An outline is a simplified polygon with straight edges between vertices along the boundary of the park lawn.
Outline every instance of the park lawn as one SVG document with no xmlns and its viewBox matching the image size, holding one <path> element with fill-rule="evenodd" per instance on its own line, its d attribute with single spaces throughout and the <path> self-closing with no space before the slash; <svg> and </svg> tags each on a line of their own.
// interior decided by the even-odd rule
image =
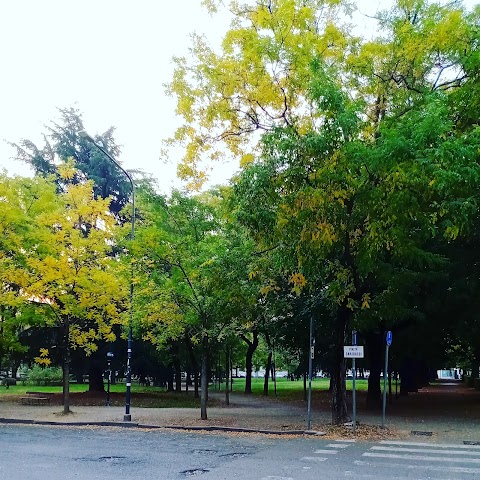
<svg viewBox="0 0 480 480">
<path fill-rule="evenodd" d="M 304 390 L 303 380 L 293 381 L 286 378 L 278 378 L 276 383 L 277 391 L 277 396 L 280 398 L 291 399 L 301 398 L 303 395 L 303 388 Z M 312 391 L 328 391 L 330 382 L 330 380 L 325 378 L 317 378 L 312 381 Z M 252 378 L 252 393 L 255 395 L 263 395 L 264 378 Z M 245 378 L 234 378 L 233 387 L 233 392 L 244 392 L 245 388 Z M 368 387 L 368 380 L 356 380 L 356 391 L 366 391 Z M 270 379 L 269 384 L 269 393 L 274 394 L 274 384 Z M 347 380 L 347 390 L 352 390 L 352 380 Z M 223 383 L 221 389 L 225 390 L 225 383 Z"/>
<path fill-rule="evenodd" d="M 135 407 L 156 408 L 200 408 L 200 399 L 194 397 L 192 389 L 189 393 L 165 392 L 164 387 L 147 387 L 132 384 L 132 403 Z M 26 392 L 33 392 L 57 394 L 53 404 L 59 405 L 61 402 L 62 386 L 55 386 L 16 385 L 8 388 L 0 387 L 0 402 L 19 401 L 20 397 L 25 396 Z M 106 397 L 106 393 L 96 392 L 88 392 L 88 384 L 78 384 L 72 383 L 70 386 L 71 400 L 72 406 L 80 405 L 87 406 L 100 406 L 105 405 Z M 125 384 L 120 383 L 111 386 L 110 393 L 111 406 L 125 406 Z"/>
<path fill-rule="evenodd" d="M 8 389 L 2 386 L 0 388 L 0 396 L 4 396 L 13 395 L 11 396 L 25 395 L 27 391 L 30 392 L 57 393 L 62 393 L 62 386 L 47 386 L 25 385 L 16 385 L 8 387 Z M 146 387 L 133 384 L 131 389 L 132 393 L 162 393 L 166 390 L 162 387 Z M 70 393 L 82 393 L 88 391 L 88 384 L 82 384 L 70 383 Z M 110 386 L 110 391 L 113 393 L 124 393 L 126 388 L 124 383 L 120 383 Z M 105 383 L 105 390 L 107 387 Z"/>
</svg>

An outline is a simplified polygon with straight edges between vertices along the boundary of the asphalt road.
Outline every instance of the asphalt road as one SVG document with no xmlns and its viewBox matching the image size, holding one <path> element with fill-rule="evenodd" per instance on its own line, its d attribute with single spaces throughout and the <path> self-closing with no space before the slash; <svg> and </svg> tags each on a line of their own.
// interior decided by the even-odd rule
<svg viewBox="0 0 480 480">
<path fill-rule="evenodd" d="M 198 477 L 204 480 L 234 479 L 243 480 L 280 480 L 359 479 L 386 480 L 391 478 L 415 480 L 424 479 L 480 479 L 480 447 L 460 444 L 438 444 L 422 442 L 357 442 L 335 441 L 314 437 L 288 439 L 257 436 L 212 435 L 154 430 L 89 428 L 43 427 L 1 425 L 0 430 L 0 478 L 11 480 L 54 480 L 83 479 L 87 480 L 158 479 L 165 480 Z"/>
</svg>

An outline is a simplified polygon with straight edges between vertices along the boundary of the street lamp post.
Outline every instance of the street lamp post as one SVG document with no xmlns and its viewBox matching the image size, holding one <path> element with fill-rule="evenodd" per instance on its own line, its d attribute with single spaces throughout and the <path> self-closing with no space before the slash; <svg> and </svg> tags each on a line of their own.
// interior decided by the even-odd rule
<svg viewBox="0 0 480 480">
<path fill-rule="evenodd" d="M 131 395 L 131 368 L 132 346 L 132 334 L 133 312 L 133 293 L 134 289 L 133 278 L 133 263 L 132 265 L 132 276 L 130 286 L 130 314 L 127 344 L 127 360 L 126 383 L 126 397 L 124 421 L 131 421 L 130 407 Z M 94 140 L 84 129 L 83 131 L 78 132 L 79 136 L 88 140 L 118 167 L 128 179 L 131 185 L 132 205 L 131 228 L 131 238 L 133 241 L 135 234 L 135 188 L 133 180 L 131 176 L 105 148 Z"/>
<path fill-rule="evenodd" d="M 106 406 L 110 406 L 111 405 L 110 398 L 110 388 L 112 377 L 112 370 L 111 363 L 114 356 L 114 352 L 107 352 L 106 356 L 107 358 L 107 391 Z"/>
</svg>

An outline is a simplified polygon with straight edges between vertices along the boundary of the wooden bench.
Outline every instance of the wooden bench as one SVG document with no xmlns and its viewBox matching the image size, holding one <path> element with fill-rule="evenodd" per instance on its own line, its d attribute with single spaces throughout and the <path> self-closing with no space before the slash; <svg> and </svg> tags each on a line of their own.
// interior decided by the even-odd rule
<svg viewBox="0 0 480 480">
<path fill-rule="evenodd" d="M 21 397 L 21 403 L 24 405 L 50 405 L 50 397 L 54 394 L 43 392 L 31 392 L 27 391 L 25 397 Z"/>
</svg>

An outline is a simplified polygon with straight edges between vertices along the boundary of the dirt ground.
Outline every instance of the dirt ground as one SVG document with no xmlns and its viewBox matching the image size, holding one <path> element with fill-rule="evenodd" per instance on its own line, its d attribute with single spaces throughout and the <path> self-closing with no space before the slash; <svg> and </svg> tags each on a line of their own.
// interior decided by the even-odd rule
<svg viewBox="0 0 480 480">
<path fill-rule="evenodd" d="M 357 438 L 374 439 L 390 437 L 413 438 L 419 441 L 445 441 L 480 442 L 480 392 L 459 382 L 452 381 L 430 385 L 405 397 L 393 398 L 387 404 L 385 429 L 380 428 L 382 421 L 382 413 L 365 411 L 365 392 L 357 392 Z M 223 393 L 211 392 L 207 421 L 201 421 L 199 408 L 139 408 L 134 405 L 139 403 L 139 396 L 133 396 L 131 409 L 132 423 L 147 426 L 180 426 L 185 427 L 218 426 L 275 431 L 307 430 L 307 403 L 302 401 L 290 402 L 270 397 L 266 398 L 231 393 L 230 405 L 226 407 Z M 9 401 L 0 400 L 0 420 L 27 420 L 66 423 L 89 422 L 123 422 L 124 406 L 104 406 L 104 396 L 85 393 L 72 395 L 72 415 L 62 415 L 61 395 L 53 396 L 49 406 L 36 406 L 22 405 L 20 399 L 10 397 Z M 351 426 L 333 427 L 329 425 L 331 417 L 328 392 L 314 392 L 312 400 L 311 430 L 324 432 L 333 437 L 353 438 Z M 113 398 L 117 403 L 121 405 L 121 398 Z"/>
</svg>

